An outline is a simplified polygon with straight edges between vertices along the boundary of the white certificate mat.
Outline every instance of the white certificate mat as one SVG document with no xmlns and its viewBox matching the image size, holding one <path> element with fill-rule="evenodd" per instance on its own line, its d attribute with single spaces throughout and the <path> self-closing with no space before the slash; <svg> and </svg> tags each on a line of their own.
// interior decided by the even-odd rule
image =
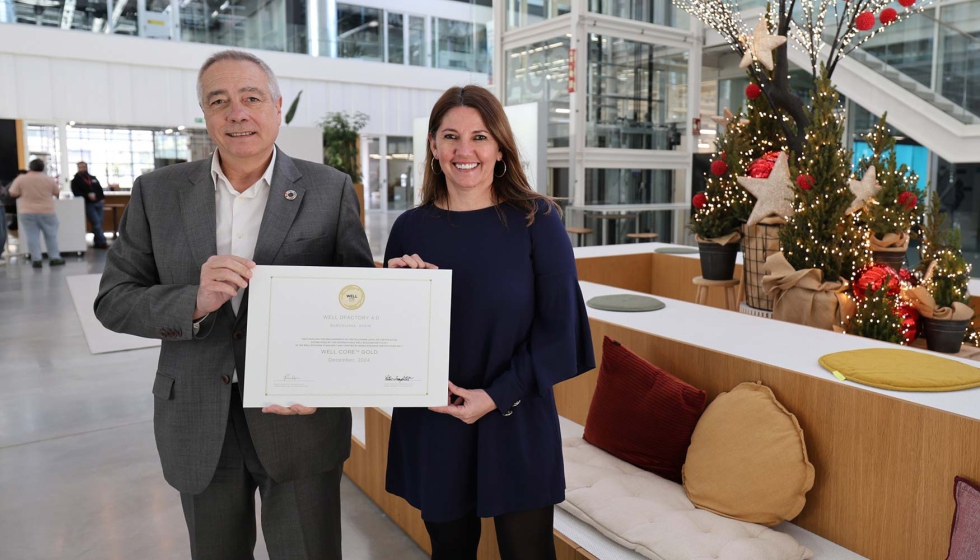
<svg viewBox="0 0 980 560">
<path fill-rule="evenodd" d="M 424 407 L 444 405 L 447 401 L 452 271 L 389 269 L 315 267 L 255 266 L 249 288 L 247 344 L 243 404 L 247 407 L 300 404 L 313 407 Z"/>
</svg>

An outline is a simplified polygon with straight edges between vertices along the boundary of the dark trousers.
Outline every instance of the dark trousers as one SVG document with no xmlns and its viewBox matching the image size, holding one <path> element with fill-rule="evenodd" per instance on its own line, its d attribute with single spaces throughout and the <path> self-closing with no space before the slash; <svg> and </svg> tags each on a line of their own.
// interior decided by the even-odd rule
<svg viewBox="0 0 980 560">
<path fill-rule="evenodd" d="M 261 520 L 263 533 L 271 560 L 341 560 L 340 482 L 343 465 L 306 479 L 277 483 L 270 478 L 260 463 L 249 433 L 237 384 L 234 384 L 225 439 L 214 478 L 204 492 L 198 495 L 180 494 L 190 538 L 191 555 L 194 560 L 252 560 L 256 539 L 255 493 L 257 488 L 261 497 Z"/>
<path fill-rule="evenodd" d="M 494 517 L 494 523 L 498 547 L 502 560 L 556 560 L 553 530 L 554 506 L 539 509 L 505 514 Z M 472 511 L 469 515 L 457 520 L 441 523 L 424 522 L 432 544 L 432 560 L 476 560 L 481 533 L 481 519 Z"/>
<path fill-rule="evenodd" d="M 104 200 L 97 202 L 86 202 L 85 209 L 87 219 L 91 226 L 94 236 L 94 244 L 98 247 L 104 247 L 107 243 L 103 230 Z"/>
</svg>

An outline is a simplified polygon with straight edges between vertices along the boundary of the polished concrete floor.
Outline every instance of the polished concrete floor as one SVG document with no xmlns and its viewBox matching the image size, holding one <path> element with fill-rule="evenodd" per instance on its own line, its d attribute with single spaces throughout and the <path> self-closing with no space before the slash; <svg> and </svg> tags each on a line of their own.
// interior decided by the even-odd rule
<svg viewBox="0 0 980 560">
<path fill-rule="evenodd" d="M 81 559 L 108 560 L 177 559 L 190 556 L 178 494 L 163 479 L 153 439 L 151 386 L 159 349 L 148 349 L 90 356 L 64 277 L 101 272 L 105 253 L 90 250 L 83 259 L 70 258 L 65 267 L 35 269 L 17 259 L 0 266 L 0 544 L 0 560 Z M 425 554 L 345 477 L 342 487 L 344 555 L 346 559 L 423 559 Z M 375 236 L 388 233 L 381 218 L 374 221 Z M 268 558 L 261 538 L 256 547 L 256 558 Z M 382 239 L 374 238 L 371 244 L 383 250 Z"/>
</svg>

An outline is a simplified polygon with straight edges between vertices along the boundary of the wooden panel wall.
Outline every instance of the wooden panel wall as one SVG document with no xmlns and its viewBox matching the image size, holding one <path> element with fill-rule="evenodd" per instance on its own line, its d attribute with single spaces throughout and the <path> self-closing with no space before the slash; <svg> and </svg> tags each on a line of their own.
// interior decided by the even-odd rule
<svg viewBox="0 0 980 560">
<path fill-rule="evenodd" d="M 926 560 L 946 558 L 954 503 L 951 495 L 955 475 L 980 481 L 980 421 L 920 406 L 832 380 L 817 378 L 593 320 L 592 333 L 598 359 L 604 334 L 618 340 L 638 354 L 693 385 L 707 391 L 709 400 L 743 382 L 762 381 L 799 420 L 804 431 L 809 457 L 816 470 L 816 481 L 801 515 L 793 523 L 873 560 Z M 593 371 L 555 387 L 559 414 L 584 424 L 597 376 Z"/>
<path fill-rule="evenodd" d="M 578 274 L 580 280 L 694 303 L 696 290 L 691 280 L 701 274 L 700 260 L 682 256 L 653 253 L 640 254 L 576 259 Z M 708 306 L 724 309 L 724 294 L 720 287 L 709 291 Z M 735 273 L 737 278 L 742 276 L 742 267 L 737 264 Z"/>
</svg>

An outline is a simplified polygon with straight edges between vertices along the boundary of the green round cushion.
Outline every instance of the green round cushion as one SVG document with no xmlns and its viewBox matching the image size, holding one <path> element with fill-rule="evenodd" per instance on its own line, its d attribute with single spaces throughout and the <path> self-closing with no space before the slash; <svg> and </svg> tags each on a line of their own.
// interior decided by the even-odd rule
<svg viewBox="0 0 980 560">
<path fill-rule="evenodd" d="M 679 255 L 688 254 L 695 254 L 699 253 L 699 249 L 691 247 L 660 247 L 654 250 L 655 253 L 666 254 L 675 254 Z"/>
<path fill-rule="evenodd" d="M 629 312 L 643 312 L 660 310 L 665 307 L 664 302 L 649 296 L 630 294 L 617 294 L 615 295 L 598 296 L 590 299 L 586 304 L 592 308 L 606 311 Z"/>
</svg>

